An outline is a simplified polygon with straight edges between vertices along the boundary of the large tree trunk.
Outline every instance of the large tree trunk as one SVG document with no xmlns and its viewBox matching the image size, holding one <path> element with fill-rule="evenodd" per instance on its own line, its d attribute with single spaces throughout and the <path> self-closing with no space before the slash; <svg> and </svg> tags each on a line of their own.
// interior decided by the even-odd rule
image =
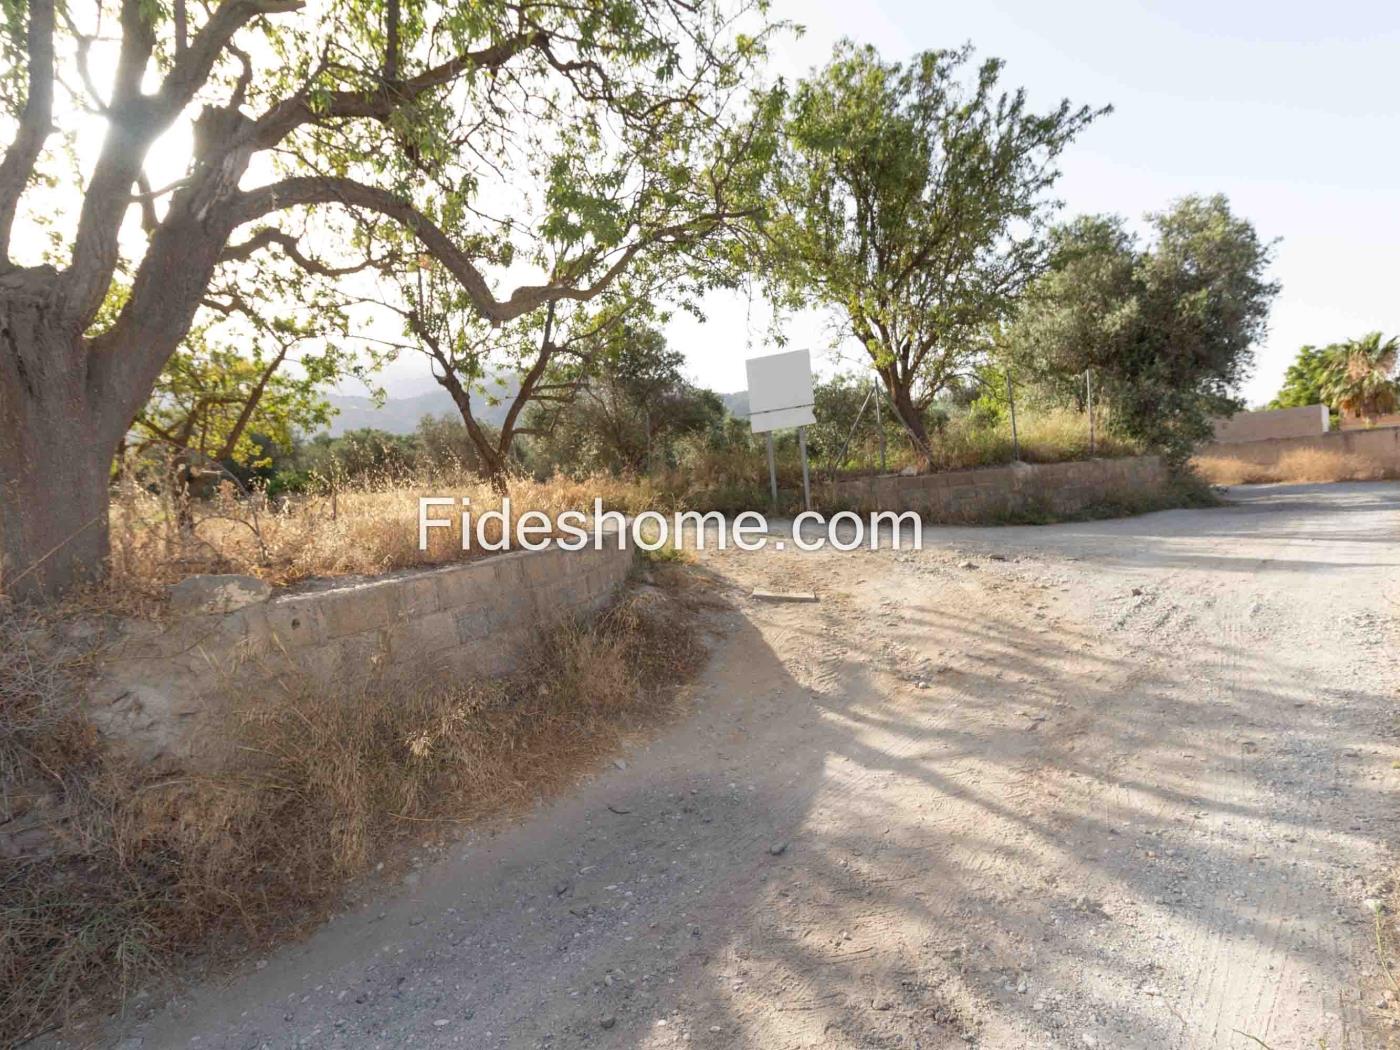
<svg viewBox="0 0 1400 1050">
<path fill-rule="evenodd" d="M 0 298 L 0 573 L 0 592 L 24 600 L 51 597 L 103 575 L 109 550 L 109 488 L 112 457 L 123 430 L 93 404 L 87 381 L 88 356 L 79 334 L 53 322 L 51 313 L 42 297 Z"/>
<path fill-rule="evenodd" d="M 924 420 L 924 414 L 913 402 L 910 390 L 907 384 L 890 382 L 886 376 L 886 386 L 889 391 L 894 409 L 912 442 L 916 458 L 917 469 L 922 473 L 928 472 L 932 465 L 932 450 L 930 440 Z"/>
</svg>

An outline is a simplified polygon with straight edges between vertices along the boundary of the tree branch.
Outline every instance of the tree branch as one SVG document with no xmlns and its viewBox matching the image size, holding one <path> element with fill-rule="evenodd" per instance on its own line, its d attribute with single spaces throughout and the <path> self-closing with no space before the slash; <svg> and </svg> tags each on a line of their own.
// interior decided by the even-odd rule
<svg viewBox="0 0 1400 1050">
<path fill-rule="evenodd" d="M 213 458 L 218 462 L 231 457 L 262 398 L 273 375 L 285 360 L 296 340 L 288 340 L 283 343 L 278 353 L 260 375 L 244 402 L 237 419 L 221 448 Z"/>
<path fill-rule="evenodd" d="M 276 145 L 297 128 L 305 124 L 337 119 L 358 118 L 388 119 L 399 106 L 434 88 L 446 85 L 470 70 L 494 70 L 532 47 L 540 47 L 548 39 L 542 31 L 514 36 L 484 49 L 467 52 L 404 81 L 383 84 L 374 90 L 362 91 L 338 90 L 312 104 L 305 90 L 275 104 L 253 123 L 247 133 L 255 150 L 266 149 Z"/>
<path fill-rule="evenodd" d="M 207 80 L 217 59 L 228 47 L 237 32 L 258 16 L 299 11 L 304 5 L 304 0 L 224 0 L 189 44 L 178 56 L 155 97 L 152 118 L 164 126 L 184 109 Z"/>
<path fill-rule="evenodd" d="M 581 287 L 557 284 L 521 286 L 506 299 L 497 299 L 478 268 L 445 232 L 409 202 L 388 191 L 340 177 L 295 177 L 239 194 L 228 206 L 229 226 L 236 227 L 276 211 L 316 204 L 338 204 L 369 209 L 397 222 L 413 233 L 428 252 L 458 281 L 480 315 L 494 324 L 505 323 L 550 303 L 565 300 L 585 302 L 597 296 L 623 272 L 633 258 L 648 242 L 677 233 L 675 227 L 656 231 L 648 238 L 637 240 L 617 253 L 617 258 L 593 283 Z"/>
<path fill-rule="evenodd" d="M 383 261 L 367 257 L 361 262 L 344 266 L 331 266 L 307 256 L 300 251 L 297 239 L 276 227 L 267 227 L 258 230 L 245 241 L 227 247 L 220 257 L 220 262 L 244 261 L 260 250 L 275 244 L 281 249 L 284 255 L 307 273 L 330 278 L 345 276 L 380 265 Z"/>
<path fill-rule="evenodd" d="M 26 102 L 15 137 L 0 163 L 0 270 L 9 269 L 9 246 L 13 223 L 20 201 L 45 142 L 53 130 L 52 119 L 54 87 L 54 0 L 32 0 L 27 33 L 28 79 Z"/>
<path fill-rule="evenodd" d="M 257 16 L 300 9 L 304 0 L 224 0 L 175 61 L 156 95 L 143 95 L 140 87 L 156 41 L 149 7 L 143 0 L 122 0 L 122 36 L 109 115 L 110 126 L 84 197 L 70 266 L 63 279 L 63 301 L 76 327 L 81 330 L 90 324 L 107 293 L 118 256 L 118 231 L 130 199 L 131 189 L 141 171 L 150 144 L 168 128 L 206 82 L 218 58 L 237 31 Z"/>
</svg>

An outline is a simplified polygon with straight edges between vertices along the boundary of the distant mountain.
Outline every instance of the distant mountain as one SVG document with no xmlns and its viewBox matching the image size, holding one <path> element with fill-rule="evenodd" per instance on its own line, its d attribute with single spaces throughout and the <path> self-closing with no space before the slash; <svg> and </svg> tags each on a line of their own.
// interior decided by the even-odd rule
<svg viewBox="0 0 1400 1050">
<path fill-rule="evenodd" d="M 337 411 L 328 428 L 328 433 L 334 438 L 352 430 L 372 428 L 395 434 L 413 434 L 423 416 L 449 416 L 455 419 L 460 418 L 457 408 L 450 395 L 441 388 L 413 396 L 387 399 L 379 406 L 368 396 L 330 394 L 327 399 Z M 476 393 L 472 396 L 473 414 L 480 421 L 497 427 L 503 420 L 509 405 L 508 401 L 494 405 L 488 404 L 484 397 Z M 514 394 L 515 385 L 509 384 L 504 388 L 492 387 L 493 392 L 499 389 L 506 398 Z"/>
<path fill-rule="evenodd" d="M 739 419 L 747 419 L 749 415 L 749 399 L 747 390 L 730 393 L 720 393 L 718 396 L 730 414 Z"/>
<path fill-rule="evenodd" d="M 445 390 L 437 389 L 413 396 L 388 398 L 379 406 L 368 396 L 329 394 L 328 401 L 338 412 L 327 429 L 333 438 L 352 430 L 371 428 L 395 434 L 408 434 L 416 431 L 420 420 L 425 416 L 449 416 L 454 419 L 459 418 L 456 405 Z M 509 406 L 509 400 L 491 406 L 481 395 L 472 395 L 473 411 L 478 420 L 496 427 L 503 421 Z M 740 419 L 747 419 L 749 412 L 747 390 L 717 395 L 730 414 Z M 492 391 L 500 390 L 503 397 L 513 396 L 517 385 L 511 383 L 503 388 L 493 386 Z"/>
</svg>

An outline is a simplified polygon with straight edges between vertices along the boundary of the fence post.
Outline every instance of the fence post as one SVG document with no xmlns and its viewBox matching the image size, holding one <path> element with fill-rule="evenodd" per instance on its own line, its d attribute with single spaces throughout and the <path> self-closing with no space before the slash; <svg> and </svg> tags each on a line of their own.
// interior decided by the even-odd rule
<svg viewBox="0 0 1400 1050">
<path fill-rule="evenodd" d="M 773 509 L 776 510 L 778 502 L 778 491 L 775 460 L 773 432 L 769 430 L 766 434 L 767 459 L 769 468 L 771 500 Z"/>
<path fill-rule="evenodd" d="M 809 474 L 805 426 L 799 426 L 798 434 L 802 471 L 804 502 L 804 509 L 810 512 L 811 508 Z"/>
<path fill-rule="evenodd" d="M 1011 374 L 1008 368 L 1006 375 L 1006 382 L 1013 442 L 1013 461 L 1019 461 L 1020 457 L 1018 431 Z"/>
<path fill-rule="evenodd" d="M 875 405 L 875 414 L 879 447 L 880 463 L 880 470 L 882 474 L 886 472 L 886 440 L 883 428 L 881 405 L 881 394 L 879 388 L 879 380 L 875 379 L 873 393 Z"/>
<path fill-rule="evenodd" d="M 1089 421 L 1089 448 L 1091 456 L 1095 454 L 1096 448 L 1096 440 L 1092 390 L 1092 374 L 1090 369 L 1086 369 L 1085 375 L 1086 385 L 1086 403 Z"/>
</svg>

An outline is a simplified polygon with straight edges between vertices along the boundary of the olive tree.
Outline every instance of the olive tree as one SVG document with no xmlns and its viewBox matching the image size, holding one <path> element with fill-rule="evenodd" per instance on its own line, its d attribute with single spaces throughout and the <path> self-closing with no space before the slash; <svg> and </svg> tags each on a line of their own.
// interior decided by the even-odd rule
<svg viewBox="0 0 1400 1050">
<path fill-rule="evenodd" d="M 905 64 L 883 61 L 874 48 L 840 43 L 830 63 L 796 86 L 787 103 L 786 144 L 777 167 L 778 214 L 768 227 L 778 283 L 787 302 L 831 308 L 869 356 L 920 459 L 927 465 L 930 449 L 924 414 L 934 399 L 986 349 L 988 331 L 1008 316 L 1022 287 L 1043 268 L 1046 253 L 1040 234 L 1055 202 L 1046 195 L 1057 177 L 1054 158 L 1101 112 L 1063 102 L 1044 114 L 1030 110 L 1024 92 L 1001 89 L 1002 62 L 989 58 L 970 70 L 971 49 L 924 51 Z"/>
<path fill-rule="evenodd" d="M 266 253 L 312 271 L 335 273 L 376 255 L 376 242 L 398 239 L 452 276 L 472 314 L 487 326 L 509 324 L 557 304 L 590 302 L 638 264 L 705 240 L 751 204 L 740 191 L 746 159 L 726 149 L 737 99 L 767 31 L 751 12 L 721 7 L 722 0 L 483 0 L 467 4 L 396 0 L 212 0 L 206 3 L 100 0 L 80 7 L 55 0 L 4 0 L 0 114 L 9 142 L 0 165 L 0 557 L 9 594 L 50 594 L 102 573 L 108 546 L 108 474 L 111 458 L 217 279 Z M 188 149 L 174 181 L 154 185 L 148 174 L 159 139 L 161 150 Z M 99 146 L 85 156 L 81 128 L 95 117 L 106 126 Z M 118 308 L 104 311 L 118 282 L 130 286 Z"/>
<path fill-rule="evenodd" d="M 1110 426 L 1177 461 L 1184 463 L 1197 443 L 1210 436 L 1212 420 L 1243 407 L 1236 392 L 1253 365 L 1253 347 L 1266 333 L 1270 306 L 1280 286 L 1266 275 L 1273 251 L 1247 220 L 1233 213 L 1224 195 L 1185 197 L 1166 210 L 1147 216 L 1152 236 L 1145 244 L 1119 217 L 1084 216 L 1055 231 L 1053 266 L 1032 288 L 1007 336 L 1012 360 L 1045 388 L 1066 392 L 1082 390 L 1085 371 L 1092 371 L 1096 395 L 1109 411 Z"/>
</svg>

